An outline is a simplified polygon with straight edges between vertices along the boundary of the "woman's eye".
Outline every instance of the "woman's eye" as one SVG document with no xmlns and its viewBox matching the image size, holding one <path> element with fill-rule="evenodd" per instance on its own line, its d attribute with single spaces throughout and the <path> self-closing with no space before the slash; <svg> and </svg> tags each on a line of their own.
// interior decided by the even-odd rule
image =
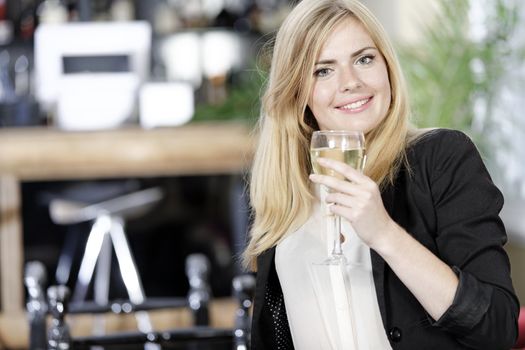
<svg viewBox="0 0 525 350">
<path fill-rule="evenodd" d="M 314 76 L 318 77 L 322 77 L 327 76 L 330 72 L 331 70 L 328 68 L 322 68 L 315 70 L 314 75 Z"/>
<path fill-rule="evenodd" d="M 366 65 L 372 63 L 375 57 L 374 55 L 366 55 L 361 57 L 355 62 L 358 64 L 362 64 Z"/>
</svg>

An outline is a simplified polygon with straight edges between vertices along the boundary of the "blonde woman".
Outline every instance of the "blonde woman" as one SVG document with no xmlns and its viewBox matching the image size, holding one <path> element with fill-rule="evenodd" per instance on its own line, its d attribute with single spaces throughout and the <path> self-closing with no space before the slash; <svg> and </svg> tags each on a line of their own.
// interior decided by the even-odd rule
<svg viewBox="0 0 525 350">
<path fill-rule="evenodd" d="M 330 331 L 316 297 L 309 268 L 313 256 L 327 254 L 322 219 L 325 206 L 343 218 L 343 252 L 350 260 L 361 254 L 366 278 L 351 281 L 353 290 L 363 291 L 353 312 L 364 332 L 357 335 L 371 349 L 510 349 L 517 336 L 518 302 L 511 283 L 509 261 L 502 247 L 506 240 L 505 229 L 498 215 L 503 203 L 502 195 L 492 182 L 473 143 L 462 132 L 437 129 L 428 132 L 410 127 L 407 94 L 397 58 L 382 27 L 368 9 L 355 0 L 302 0 L 293 10 L 282 25 L 275 39 L 269 82 L 264 96 L 260 127 L 260 139 L 252 170 L 251 193 L 254 221 L 244 259 L 258 273 L 253 318 L 252 349 L 323 349 L 333 347 Z M 309 157 L 309 143 L 314 130 L 361 130 L 366 134 L 367 162 L 363 175 L 343 163 L 321 158 L 319 164 L 343 174 L 347 181 L 328 176 L 313 175 Z M 332 189 L 321 202 L 319 192 L 320 184 Z"/>
</svg>

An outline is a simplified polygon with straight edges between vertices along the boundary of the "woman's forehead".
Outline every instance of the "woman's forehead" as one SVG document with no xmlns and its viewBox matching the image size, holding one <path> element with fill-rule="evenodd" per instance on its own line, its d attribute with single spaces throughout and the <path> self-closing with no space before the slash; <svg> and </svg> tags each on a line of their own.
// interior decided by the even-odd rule
<svg viewBox="0 0 525 350">
<path fill-rule="evenodd" d="M 361 22 L 355 18 L 351 17 L 348 17 L 336 25 L 332 31 L 328 36 L 325 42 L 322 46 L 319 56 L 319 60 L 330 59 L 335 55 L 339 55 L 344 52 L 346 54 L 351 54 L 360 50 L 366 47 L 370 47 L 377 48 L 372 38 Z"/>
</svg>

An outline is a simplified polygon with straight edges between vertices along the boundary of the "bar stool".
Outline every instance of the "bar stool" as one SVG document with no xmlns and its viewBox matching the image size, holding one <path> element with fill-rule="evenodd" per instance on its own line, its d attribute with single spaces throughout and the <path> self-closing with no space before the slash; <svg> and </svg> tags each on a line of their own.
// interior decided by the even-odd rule
<svg viewBox="0 0 525 350">
<path fill-rule="evenodd" d="M 106 305 L 109 301 L 109 293 L 112 253 L 112 246 L 115 253 L 120 273 L 130 300 L 133 304 L 140 304 L 144 302 L 145 296 L 139 273 L 129 246 L 124 227 L 125 220 L 141 216 L 164 196 L 160 188 L 151 188 L 119 196 L 115 198 L 94 204 L 88 204 L 62 199 L 53 199 L 49 207 L 51 220 L 57 224 L 67 225 L 90 221 L 93 222 L 81 261 L 78 276 L 71 300 L 73 302 L 83 302 L 86 298 L 89 286 L 94 277 L 94 300 L 97 304 Z M 138 329 L 145 333 L 153 331 L 147 312 L 136 312 L 136 317 Z M 98 333 L 104 331 L 99 329 Z"/>
</svg>

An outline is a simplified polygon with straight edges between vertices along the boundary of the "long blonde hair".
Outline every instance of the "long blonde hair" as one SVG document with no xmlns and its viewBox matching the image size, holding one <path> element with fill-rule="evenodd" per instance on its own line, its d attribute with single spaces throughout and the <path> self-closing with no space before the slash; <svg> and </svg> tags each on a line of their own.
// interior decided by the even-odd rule
<svg viewBox="0 0 525 350">
<path fill-rule="evenodd" d="M 367 166 L 364 172 L 382 187 L 393 182 L 398 167 L 405 159 L 405 151 L 409 129 L 409 114 L 408 99 L 404 79 L 394 50 L 382 26 L 370 11 L 357 0 L 303 0 L 291 11 L 276 35 L 268 84 L 262 100 L 261 116 L 258 125 L 259 143 L 255 154 L 250 183 L 250 196 L 254 217 L 249 243 L 244 253 L 244 264 L 256 270 L 256 257 L 282 240 L 286 233 L 296 229 L 307 220 L 312 208 L 313 195 L 308 176 L 311 171 L 309 152 L 309 144 L 312 132 L 318 128 L 314 118 L 307 105 L 313 82 L 314 65 L 324 43 L 337 25 L 350 16 L 362 23 L 386 61 L 391 87 L 392 98 L 387 117 L 372 131 L 367 134 Z"/>
</svg>

